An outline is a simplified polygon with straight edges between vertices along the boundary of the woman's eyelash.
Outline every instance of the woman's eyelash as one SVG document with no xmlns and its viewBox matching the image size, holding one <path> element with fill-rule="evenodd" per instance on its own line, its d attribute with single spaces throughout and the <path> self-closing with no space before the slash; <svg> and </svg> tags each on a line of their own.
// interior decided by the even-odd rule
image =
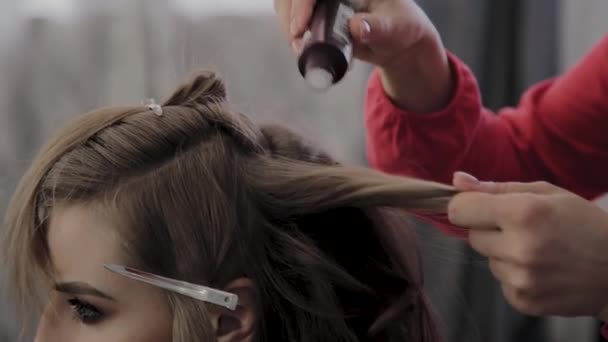
<svg viewBox="0 0 608 342">
<path fill-rule="evenodd" d="M 76 298 L 73 298 L 67 301 L 70 306 L 75 319 L 85 324 L 94 324 L 100 321 L 104 316 L 101 310 L 97 309 L 96 307 L 91 304 Z"/>
</svg>

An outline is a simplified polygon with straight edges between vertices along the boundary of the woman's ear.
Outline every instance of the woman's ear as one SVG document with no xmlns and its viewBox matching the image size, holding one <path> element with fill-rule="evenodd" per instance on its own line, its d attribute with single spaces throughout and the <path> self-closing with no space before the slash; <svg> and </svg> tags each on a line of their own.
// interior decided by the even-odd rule
<svg viewBox="0 0 608 342">
<path fill-rule="evenodd" d="M 235 310 L 231 310 L 221 307 L 213 305 L 209 306 L 212 322 L 218 342 L 250 342 L 254 341 L 256 330 L 257 317 L 259 310 L 259 299 L 255 285 L 249 278 L 239 278 L 230 282 L 223 290 L 238 295 L 238 304 Z"/>
</svg>

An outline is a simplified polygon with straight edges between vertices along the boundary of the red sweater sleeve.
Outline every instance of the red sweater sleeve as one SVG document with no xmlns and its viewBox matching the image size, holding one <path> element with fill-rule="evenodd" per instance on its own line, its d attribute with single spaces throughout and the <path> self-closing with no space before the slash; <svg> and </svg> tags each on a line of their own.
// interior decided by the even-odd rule
<svg viewBox="0 0 608 342">
<path fill-rule="evenodd" d="M 505 181 L 527 181 L 546 180 L 590 199 L 608 191 L 608 37 L 605 37 L 581 62 L 559 78 L 542 82 L 527 91 L 516 108 L 504 108 L 496 114 L 483 108 L 477 83 L 470 69 L 453 55 L 449 57 L 457 82 L 454 98 L 444 110 L 434 113 L 423 114 L 407 112 L 396 107 L 385 94 L 378 73 L 374 72 L 370 78 L 365 107 L 368 150 L 368 158 L 371 166 L 386 172 L 450 183 L 453 172 L 459 170 L 468 172 L 484 180 Z M 451 233 L 463 233 L 446 224 L 443 228 Z"/>
<path fill-rule="evenodd" d="M 577 65 L 561 77 L 540 83 L 527 91 L 516 108 L 505 108 L 495 114 L 483 108 L 478 87 L 474 76 L 467 66 L 451 54 L 450 61 L 457 80 L 455 95 L 449 105 L 442 111 L 428 114 L 411 113 L 397 108 L 385 94 L 376 71 L 370 78 L 365 108 L 369 162 L 372 166 L 389 173 L 400 174 L 449 183 L 455 170 L 467 171 L 482 179 L 498 181 L 527 181 L 546 180 L 590 199 L 608 191 L 608 36 Z"/>
</svg>

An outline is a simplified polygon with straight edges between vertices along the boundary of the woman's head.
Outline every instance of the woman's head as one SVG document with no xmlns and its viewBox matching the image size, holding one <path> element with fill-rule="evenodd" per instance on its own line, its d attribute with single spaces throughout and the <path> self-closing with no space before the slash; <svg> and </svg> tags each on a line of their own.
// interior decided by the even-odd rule
<svg viewBox="0 0 608 342">
<path fill-rule="evenodd" d="M 6 261 L 21 307 L 33 307 L 33 293 L 43 289 L 45 306 L 38 332 L 40 340 L 184 341 L 199 340 L 239 341 L 278 340 L 301 341 L 380 341 L 437 340 L 425 298 L 420 293 L 422 278 L 415 244 L 406 227 L 395 227 L 388 211 L 379 207 L 393 206 L 414 210 L 442 211 L 452 191 L 449 187 L 340 166 L 324 154 L 305 144 L 294 134 L 278 126 L 257 127 L 229 107 L 221 80 L 206 72 L 179 89 L 164 105 L 161 117 L 146 107 L 110 108 L 91 112 L 65 128 L 45 147 L 19 185 L 7 214 Z M 103 269 L 104 263 L 128 265 L 158 274 L 239 294 L 239 308 L 230 311 L 122 278 Z"/>
</svg>

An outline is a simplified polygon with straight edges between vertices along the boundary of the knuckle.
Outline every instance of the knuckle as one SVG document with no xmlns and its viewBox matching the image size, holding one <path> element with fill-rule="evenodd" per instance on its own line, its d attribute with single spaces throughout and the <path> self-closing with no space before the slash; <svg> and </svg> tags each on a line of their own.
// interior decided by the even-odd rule
<svg viewBox="0 0 608 342">
<path fill-rule="evenodd" d="M 502 283 L 504 280 L 505 273 L 504 275 L 504 273 L 499 266 L 494 260 L 489 260 L 489 267 L 490 271 L 495 278 Z"/>
<path fill-rule="evenodd" d="M 533 301 L 527 300 L 521 300 L 519 303 L 519 307 L 516 307 L 518 310 L 526 314 L 534 316 L 538 316 L 542 315 L 543 310 L 541 306 Z"/>
<path fill-rule="evenodd" d="M 391 31 L 394 25 L 393 24 L 392 20 L 388 18 L 376 17 L 372 22 L 371 24 L 373 28 L 372 30 L 373 30 L 380 34 L 385 35 L 391 33 Z"/>
<path fill-rule="evenodd" d="M 548 189 L 553 188 L 553 185 L 550 183 L 546 181 L 538 181 L 534 183 L 537 187 L 542 188 L 544 188 Z"/>
<path fill-rule="evenodd" d="M 448 217 L 451 221 L 455 221 L 455 220 L 457 217 L 458 212 L 457 207 L 457 201 L 456 203 L 457 198 L 454 199 L 448 203 L 447 212 Z"/>
<path fill-rule="evenodd" d="M 468 240 L 470 247 L 479 252 L 482 246 L 481 241 L 480 241 L 478 232 L 474 231 L 470 231 L 469 234 Z M 491 261 L 490 260 L 490 265 L 492 265 Z"/>
<path fill-rule="evenodd" d="M 449 220 L 453 223 L 459 225 L 463 225 L 465 226 L 470 223 L 471 219 L 471 211 L 474 206 L 471 205 L 472 202 L 475 202 L 473 194 L 467 193 L 463 193 L 455 196 L 448 204 L 447 212 Z"/>
<path fill-rule="evenodd" d="M 560 193 L 565 192 L 565 190 L 549 182 L 545 181 L 539 181 L 534 183 L 537 189 L 545 193 Z"/>
<path fill-rule="evenodd" d="M 524 266 L 529 268 L 534 267 L 541 265 L 544 252 L 545 248 L 545 244 L 541 241 L 532 237 L 527 237 L 527 239 L 520 242 L 513 250 L 513 258 L 520 264 Z"/>
<path fill-rule="evenodd" d="M 494 259 L 488 259 L 488 266 L 492 274 L 493 274 L 498 277 L 499 275 L 498 268 L 496 263 Z"/>
<path fill-rule="evenodd" d="M 515 224 L 526 227 L 533 226 L 537 224 L 547 216 L 549 211 L 549 206 L 543 198 L 535 195 L 524 195 L 518 203 L 518 207 L 513 214 L 513 220 Z"/>
<path fill-rule="evenodd" d="M 447 211 L 448 217 L 452 222 L 457 224 L 459 223 L 460 209 L 460 204 L 462 196 L 463 195 L 456 195 L 448 204 L 448 205 Z"/>
<path fill-rule="evenodd" d="M 507 289 L 509 290 L 503 291 L 507 300 L 514 308 L 523 313 L 536 316 L 543 314 L 543 308 L 541 303 L 530 296 L 524 291 L 517 289 Z"/>
<path fill-rule="evenodd" d="M 493 183 L 494 191 L 497 193 L 509 193 L 514 192 L 513 187 L 511 183 Z"/>
<path fill-rule="evenodd" d="M 516 275 L 511 278 L 511 284 L 519 296 L 527 296 L 536 290 L 536 280 L 533 274 L 527 270 L 523 270 Z"/>
</svg>

